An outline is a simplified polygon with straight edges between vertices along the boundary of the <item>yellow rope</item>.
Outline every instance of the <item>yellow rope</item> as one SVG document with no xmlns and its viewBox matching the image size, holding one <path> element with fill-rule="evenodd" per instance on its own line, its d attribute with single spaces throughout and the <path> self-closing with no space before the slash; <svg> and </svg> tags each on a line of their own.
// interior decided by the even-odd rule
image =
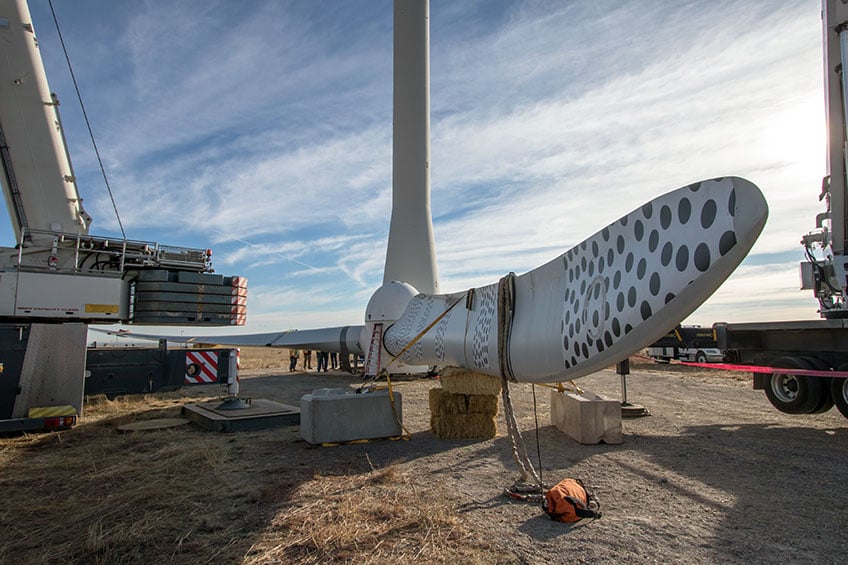
<svg viewBox="0 0 848 565">
<path fill-rule="evenodd" d="M 390 401 L 392 409 L 393 415 L 396 421 L 400 426 L 403 432 L 401 438 L 408 441 L 411 437 L 411 433 L 407 430 L 398 416 L 395 403 L 394 398 L 391 380 L 388 372 L 386 372 L 386 377 Z"/>
</svg>

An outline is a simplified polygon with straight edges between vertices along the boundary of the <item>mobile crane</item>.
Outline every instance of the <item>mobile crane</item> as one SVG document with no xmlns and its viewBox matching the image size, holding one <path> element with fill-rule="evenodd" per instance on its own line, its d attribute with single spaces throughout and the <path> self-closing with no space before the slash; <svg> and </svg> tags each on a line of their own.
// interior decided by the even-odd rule
<svg viewBox="0 0 848 565">
<path fill-rule="evenodd" d="M 825 108 L 827 123 L 827 174 L 823 180 L 819 198 L 827 208 L 816 217 L 816 229 L 801 238 L 807 259 L 801 265 L 801 288 L 813 291 L 819 303 L 820 320 L 761 323 L 716 323 L 714 328 L 719 346 L 724 351 L 729 362 L 743 365 L 780 368 L 772 372 L 754 373 L 754 388 L 763 390 L 773 406 L 782 412 L 796 414 L 825 412 L 834 405 L 848 419 L 848 378 L 830 371 L 848 372 L 848 178 L 845 171 L 848 158 L 848 74 L 844 70 L 848 65 L 848 6 L 843 0 L 822 0 Z"/>
<path fill-rule="evenodd" d="M 77 188 L 59 113 L 59 98 L 50 91 L 26 0 L 0 0 L 0 181 L 17 243 L 12 247 L 0 247 L 0 431 L 60 428 L 74 424 L 82 409 L 86 367 L 87 324 L 124 323 L 166 325 L 243 325 L 246 313 L 246 280 L 241 277 L 226 277 L 212 273 L 211 251 L 90 235 L 91 217 L 87 214 Z"/>
</svg>

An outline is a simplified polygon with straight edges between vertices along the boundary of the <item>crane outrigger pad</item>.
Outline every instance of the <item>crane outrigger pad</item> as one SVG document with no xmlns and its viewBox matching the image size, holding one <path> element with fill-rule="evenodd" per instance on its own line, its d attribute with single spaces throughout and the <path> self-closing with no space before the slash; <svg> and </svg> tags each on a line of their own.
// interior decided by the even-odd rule
<svg viewBox="0 0 848 565">
<path fill-rule="evenodd" d="M 248 407 L 237 409 L 222 408 L 220 400 L 183 405 L 182 415 L 195 423 L 208 430 L 220 432 L 231 432 L 263 429 L 272 427 L 300 425 L 300 408 L 266 399 L 252 399 Z"/>
</svg>

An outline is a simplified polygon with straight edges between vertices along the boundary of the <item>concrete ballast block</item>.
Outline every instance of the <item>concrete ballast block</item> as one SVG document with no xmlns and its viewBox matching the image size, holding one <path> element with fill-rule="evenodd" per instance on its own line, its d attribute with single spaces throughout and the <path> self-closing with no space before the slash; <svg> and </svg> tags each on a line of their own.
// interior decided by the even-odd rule
<svg viewBox="0 0 848 565">
<path fill-rule="evenodd" d="M 384 390 L 358 394 L 341 389 L 318 389 L 301 397 L 300 404 L 301 411 L 300 420 L 301 437 L 310 444 L 335 443 L 366 439 L 393 437 L 402 435 L 402 394 L 394 391 L 394 401 L 397 419 L 394 414 L 388 392 Z"/>
<path fill-rule="evenodd" d="M 588 392 L 579 393 L 567 393 L 554 390 L 551 395 L 551 421 L 559 429 L 580 443 L 587 444 L 596 444 L 602 441 L 609 444 L 617 444 L 622 442 L 621 407 L 619 401 L 600 395 Z"/>
</svg>

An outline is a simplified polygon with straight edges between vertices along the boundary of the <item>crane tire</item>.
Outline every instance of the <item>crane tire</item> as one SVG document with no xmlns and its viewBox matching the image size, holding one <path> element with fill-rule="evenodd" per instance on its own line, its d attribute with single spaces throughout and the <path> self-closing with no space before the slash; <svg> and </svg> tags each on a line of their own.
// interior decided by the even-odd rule
<svg viewBox="0 0 848 565">
<path fill-rule="evenodd" d="M 831 392 L 831 379 L 827 377 L 816 377 L 820 382 L 820 393 L 819 400 L 816 406 L 810 413 L 815 414 L 825 413 L 833 407 L 834 403 Z M 827 371 L 832 368 L 829 364 L 815 357 L 802 357 L 803 361 L 810 365 L 812 369 Z"/>
<path fill-rule="evenodd" d="M 844 378 L 831 378 L 831 395 L 835 405 L 839 411 L 844 417 L 848 418 L 848 379 Z M 839 371 L 848 371 L 848 363 L 839 367 Z"/>
<path fill-rule="evenodd" d="M 779 411 L 790 414 L 807 414 L 816 409 L 821 399 L 821 390 L 822 384 L 819 378 L 793 374 L 792 369 L 812 369 L 811 365 L 798 357 L 780 357 L 771 362 L 772 366 L 787 368 L 785 372 L 774 373 L 770 374 L 765 387 L 765 394 L 772 405 Z"/>
</svg>

